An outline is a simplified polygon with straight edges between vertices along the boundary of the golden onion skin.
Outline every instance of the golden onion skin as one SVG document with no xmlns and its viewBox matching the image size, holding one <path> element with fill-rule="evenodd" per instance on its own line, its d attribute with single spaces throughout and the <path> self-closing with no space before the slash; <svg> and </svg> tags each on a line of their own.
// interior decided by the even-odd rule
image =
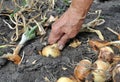
<svg viewBox="0 0 120 82">
<path fill-rule="evenodd" d="M 120 64 L 119 63 L 117 64 L 116 65 L 112 71 L 112 76 L 113 82 L 117 82 L 120 81 Z"/>
<path fill-rule="evenodd" d="M 107 79 L 107 73 L 110 74 L 106 71 L 109 69 L 110 65 L 108 62 L 105 62 L 99 59 L 100 60 L 96 60 L 93 65 L 94 65 L 95 69 L 95 70 L 92 71 L 93 76 L 94 78 L 93 77 L 94 81 L 95 82 L 105 82 Z"/>
<path fill-rule="evenodd" d="M 105 46 L 107 47 L 104 47 L 100 48 L 98 59 L 102 59 L 104 61 L 111 62 L 109 63 L 113 62 L 114 52 L 112 49 L 112 48 Z"/>
<path fill-rule="evenodd" d="M 85 59 L 84 59 L 80 61 L 76 67 L 75 66 L 74 73 L 75 77 L 79 79 L 80 80 L 84 80 L 86 76 L 90 73 L 90 68 L 92 64 L 89 60 Z"/>
<path fill-rule="evenodd" d="M 62 77 L 58 79 L 57 82 L 75 82 L 73 80 L 67 77 Z"/>
<path fill-rule="evenodd" d="M 47 57 L 51 56 L 51 57 L 55 58 L 59 56 L 61 54 L 59 48 L 58 50 L 57 44 L 52 44 L 54 45 L 49 45 L 43 48 L 42 53 L 42 55 Z"/>
</svg>

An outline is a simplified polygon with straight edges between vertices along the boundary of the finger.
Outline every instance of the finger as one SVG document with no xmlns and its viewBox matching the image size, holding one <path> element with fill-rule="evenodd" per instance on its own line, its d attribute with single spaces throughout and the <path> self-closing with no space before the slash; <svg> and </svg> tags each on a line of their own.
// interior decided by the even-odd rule
<svg viewBox="0 0 120 82">
<path fill-rule="evenodd" d="M 64 47 L 66 43 L 69 39 L 68 35 L 66 34 L 64 34 L 58 42 L 58 46 L 61 51 Z"/>
<path fill-rule="evenodd" d="M 48 39 L 48 43 L 50 44 L 54 44 L 55 43 L 60 39 L 63 34 L 63 33 L 58 30 L 59 31 L 54 31 L 52 30 Z"/>
</svg>

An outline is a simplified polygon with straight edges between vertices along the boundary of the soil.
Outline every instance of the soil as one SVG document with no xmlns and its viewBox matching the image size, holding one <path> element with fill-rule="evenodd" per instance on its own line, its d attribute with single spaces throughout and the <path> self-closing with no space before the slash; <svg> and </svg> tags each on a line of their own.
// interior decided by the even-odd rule
<svg viewBox="0 0 120 82">
<path fill-rule="evenodd" d="M 56 82 L 57 79 L 62 76 L 72 76 L 74 71 L 74 68 L 78 62 L 82 59 L 87 58 L 93 61 L 93 62 L 96 60 L 97 56 L 95 52 L 92 49 L 87 42 L 88 39 L 98 39 L 98 36 L 94 33 L 89 33 L 83 32 L 85 33 L 80 33 L 74 38 L 76 38 L 82 42 L 82 43 L 79 47 L 75 48 L 72 48 L 68 46 L 69 42 L 68 43 L 64 49 L 61 52 L 62 55 L 59 57 L 58 58 L 44 57 L 38 54 L 38 52 L 40 49 L 41 51 L 44 46 L 40 42 L 40 38 L 39 36 L 37 37 L 33 40 L 29 41 L 21 51 L 20 55 L 22 55 L 24 51 L 25 55 L 25 56 L 21 64 L 19 65 L 15 65 L 14 63 L 4 59 L 0 59 L 0 82 L 49 82 Z M 112 41 L 117 40 L 117 36 L 112 33 L 105 28 L 108 27 L 109 27 L 120 33 L 120 25 L 119 27 L 120 21 L 120 0 L 108 0 L 104 2 L 97 2 L 99 1 L 94 2 L 92 6 L 91 7 L 90 12 L 92 12 L 96 10 L 102 10 L 102 15 L 101 15 L 105 20 L 106 21 L 104 24 L 97 27 L 94 29 L 97 29 L 101 31 L 106 41 Z M 7 17 L 1 16 L 0 17 L 0 45 L 4 44 L 8 44 L 10 41 L 11 33 L 12 35 L 13 31 L 9 29 L 7 25 L 3 22 L 3 19 L 8 19 L 9 22 L 9 20 Z M 52 12 L 52 14 L 59 15 L 60 15 L 68 8 L 68 4 L 63 3 L 63 0 L 59 0 L 56 4 L 55 8 L 59 8 L 64 9 L 60 12 L 58 12 L 57 9 Z M 6 48 L 0 49 L 0 55 L 1 55 L 8 52 L 12 52 L 12 51 L 11 47 Z M 93 20 L 93 16 L 89 15 L 86 18 L 85 23 L 89 21 Z M 12 8 L 12 6 L 10 5 L 10 1 L 12 0 L 5 0 L 6 4 Z M 114 52 L 120 54 L 120 51 L 116 51 Z M 48 81 L 47 81 L 47 77 L 50 80 Z M 35 61 L 36 61 L 34 64 L 32 63 Z M 18 42 L 14 43 L 17 44 L 17 43 Z M 47 37 L 49 34 L 48 32 L 48 34 Z"/>
</svg>

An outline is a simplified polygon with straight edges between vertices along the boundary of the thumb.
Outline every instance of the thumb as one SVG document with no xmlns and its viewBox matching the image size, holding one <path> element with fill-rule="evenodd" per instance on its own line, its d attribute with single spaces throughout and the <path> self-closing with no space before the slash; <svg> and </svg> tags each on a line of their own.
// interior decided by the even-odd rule
<svg viewBox="0 0 120 82">
<path fill-rule="evenodd" d="M 58 42 L 58 46 L 61 51 L 64 47 L 66 43 L 69 39 L 68 35 L 66 34 L 64 34 Z"/>
</svg>

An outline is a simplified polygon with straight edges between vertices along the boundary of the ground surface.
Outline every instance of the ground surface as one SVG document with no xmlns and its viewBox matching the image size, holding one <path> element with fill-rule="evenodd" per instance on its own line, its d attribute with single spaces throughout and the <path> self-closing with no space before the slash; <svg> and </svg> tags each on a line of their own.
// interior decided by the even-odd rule
<svg viewBox="0 0 120 82">
<path fill-rule="evenodd" d="M 56 58 L 55 59 L 50 57 L 48 58 L 39 55 L 37 51 L 42 49 L 44 47 L 40 43 L 39 37 L 38 37 L 31 41 L 22 49 L 21 54 L 24 50 L 25 54 L 25 56 L 21 64 L 21 65 L 18 66 L 9 61 L 8 61 L 1 59 L 0 60 L 0 66 L 1 64 L 0 71 L 0 82 L 48 82 L 44 79 L 47 78 L 51 81 L 49 82 L 55 82 L 56 80 L 57 79 L 62 76 L 69 76 L 73 75 L 73 71 L 76 64 L 82 59 L 86 57 L 95 61 L 96 57 L 95 53 L 92 50 L 87 43 L 88 38 L 93 39 L 98 37 L 96 34 L 92 33 L 79 33 L 76 38 L 83 42 L 82 43 L 78 48 L 72 48 L 66 45 L 66 46 L 62 52 L 62 54 L 60 57 Z M 101 9 L 102 11 L 102 17 L 106 20 L 105 24 L 102 25 L 98 27 L 95 28 L 98 29 L 104 34 L 105 40 L 111 41 L 112 40 L 117 40 L 117 36 L 107 30 L 106 27 L 109 27 L 115 30 L 120 33 L 120 0 L 111 0 L 113 1 L 109 1 L 102 3 L 93 3 L 92 7 L 91 7 L 90 11 L 93 11 Z M 0 45 L 3 44 L 10 43 L 2 39 L 4 38 L 4 37 L 8 39 L 9 42 L 11 35 L 12 31 L 8 28 L 6 24 L 4 24 L 3 19 L 5 19 L 6 18 L 1 16 L 0 19 Z M 0 53 L 12 52 L 12 50 L 10 48 L 0 49 Z M 88 15 L 85 22 L 87 22 L 93 19 L 93 17 L 89 16 Z M 62 0 L 60 0 L 59 4 L 59 7 L 63 6 Z M 9 0 L 6 0 L 6 4 L 9 4 Z M 31 63 L 34 61 L 36 60 L 36 63 L 34 64 Z M 63 70 L 63 68 L 68 68 L 65 70 Z M 116 53 L 118 53 L 117 51 Z M 3 33 L 4 32 L 6 33 Z"/>
</svg>

